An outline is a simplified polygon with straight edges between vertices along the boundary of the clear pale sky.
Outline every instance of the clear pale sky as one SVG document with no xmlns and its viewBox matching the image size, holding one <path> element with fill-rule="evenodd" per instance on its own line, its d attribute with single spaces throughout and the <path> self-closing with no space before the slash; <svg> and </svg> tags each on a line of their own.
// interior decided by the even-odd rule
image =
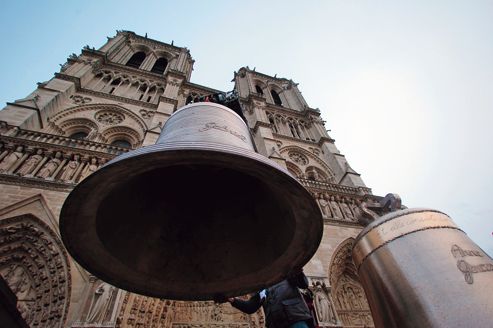
<svg viewBox="0 0 493 328">
<path fill-rule="evenodd" d="M 36 86 L 36 82 L 49 80 L 71 53 L 79 54 L 85 44 L 98 48 L 118 29 L 130 30 L 157 40 L 188 47 L 196 61 L 192 82 L 223 90 L 232 90 L 233 72 L 243 66 L 256 67 L 257 71 L 295 80 L 310 106 L 321 110 L 337 146 L 375 194 L 399 193 L 407 207 L 431 207 L 448 213 L 489 255 L 493 254 L 493 175 L 492 126 L 493 120 L 493 1 L 289 1 L 3 1 L 0 12 L 0 33 L 3 45 L 0 55 L 0 103 L 26 97 Z"/>
</svg>

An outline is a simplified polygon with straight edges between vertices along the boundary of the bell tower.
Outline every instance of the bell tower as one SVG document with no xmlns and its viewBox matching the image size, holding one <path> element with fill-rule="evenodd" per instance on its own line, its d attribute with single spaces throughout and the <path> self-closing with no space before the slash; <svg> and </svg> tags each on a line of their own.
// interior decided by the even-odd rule
<svg viewBox="0 0 493 328">
<path fill-rule="evenodd" d="M 364 191 L 366 187 L 359 174 L 350 167 L 345 157 L 336 147 L 334 141 L 327 132 L 320 114 L 320 110 L 309 107 L 298 88 L 298 84 L 288 79 L 269 76 L 243 66 L 235 75 L 235 87 L 239 94 L 248 123 L 254 134 L 257 147 L 262 154 L 285 165 L 292 174 L 301 179 L 334 183 L 356 188 L 361 187 Z M 315 158 L 309 165 L 307 156 Z"/>
</svg>

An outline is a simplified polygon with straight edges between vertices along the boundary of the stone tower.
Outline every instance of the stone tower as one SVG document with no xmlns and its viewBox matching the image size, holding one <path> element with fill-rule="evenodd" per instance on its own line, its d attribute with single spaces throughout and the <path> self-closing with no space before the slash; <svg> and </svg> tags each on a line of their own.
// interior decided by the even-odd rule
<svg viewBox="0 0 493 328">
<path fill-rule="evenodd" d="M 187 302 L 155 299 L 130 293 L 106 284 L 82 269 L 66 252 L 59 236 L 58 217 L 65 198 L 75 185 L 118 154 L 155 142 L 165 121 L 176 109 L 185 105 L 189 99 L 221 91 L 190 82 L 194 62 L 188 49 L 164 43 L 126 31 L 120 31 L 98 50 L 85 46 L 80 55 L 72 54 L 51 80 L 42 83 L 27 97 L 7 104 L 0 114 L 0 273 L 18 298 L 17 306 L 30 327 L 263 327 L 263 315 L 260 311 L 251 316 L 240 313 L 228 304 L 217 305 L 211 302 Z M 384 198 L 373 195 L 337 148 L 325 129 L 319 110 L 309 107 L 293 80 L 269 76 L 244 67 L 234 73 L 235 89 L 259 153 L 286 167 L 312 194 L 319 204 L 324 217 L 324 235 L 317 253 L 304 269 L 312 286 L 306 296 L 320 327 L 371 327 L 373 323 L 367 302 L 351 259 L 350 253 L 354 238 L 366 223 L 388 211 L 396 199 L 392 194 Z"/>
</svg>

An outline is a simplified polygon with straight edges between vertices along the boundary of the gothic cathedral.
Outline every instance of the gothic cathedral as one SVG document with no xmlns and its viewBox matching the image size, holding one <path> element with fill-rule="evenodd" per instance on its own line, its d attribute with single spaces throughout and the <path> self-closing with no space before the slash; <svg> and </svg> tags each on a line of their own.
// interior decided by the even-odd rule
<svg viewBox="0 0 493 328">
<path fill-rule="evenodd" d="M 51 80 L 42 83 L 27 97 L 7 104 L 0 114 L 0 273 L 17 298 L 17 308 L 30 327 L 174 327 L 263 327 L 264 319 L 261 310 L 252 315 L 246 315 L 225 304 L 209 302 L 188 302 L 149 298 L 115 288 L 85 271 L 68 255 L 61 241 L 58 226 L 59 214 L 65 199 L 74 186 L 114 157 L 129 150 L 155 143 L 164 123 L 172 113 L 194 99 L 222 92 L 190 81 L 194 62 L 188 49 L 150 39 L 128 31 L 119 31 L 99 49 L 84 47 L 80 55 L 72 54 Z M 258 152 L 283 166 L 304 185 L 317 201 L 324 218 L 324 234 L 319 249 L 304 270 L 310 281 L 310 288 L 305 295 L 319 327 L 373 327 L 373 322 L 367 301 L 351 258 L 351 250 L 355 237 L 367 223 L 386 212 L 386 198 L 373 195 L 337 148 L 325 128 L 319 110 L 309 107 L 293 80 L 264 74 L 243 66 L 234 75 L 234 88 Z"/>
</svg>

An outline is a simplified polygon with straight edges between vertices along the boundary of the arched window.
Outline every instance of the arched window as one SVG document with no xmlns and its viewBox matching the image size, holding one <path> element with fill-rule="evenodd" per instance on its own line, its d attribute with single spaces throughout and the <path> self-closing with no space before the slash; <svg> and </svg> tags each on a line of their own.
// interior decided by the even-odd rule
<svg viewBox="0 0 493 328">
<path fill-rule="evenodd" d="M 70 135 L 69 138 L 73 139 L 82 140 L 87 138 L 88 134 L 88 133 L 81 131 L 79 132 L 77 132 Z"/>
<path fill-rule="evenodd" d="M 282 102 L 278 94 L 275 90 L 271 90 L 271 95 L 275 104 L 281 106 L 282 106 Z"/>
<path fill-rule="evenodd" d="M 277 127 L 275 123 L 275 119 L 271 116 L 268 117 L 270 124 L 271 122 L 271 127 L 275 133 L 278 133 Z"/>
<path fill-rule="evenodd" d="M 144 85 L 141 85 L 139 89 L 140 95 L 140 96 L 138 100 L 142 100 L 143 97 L 147 89 L 147 84 L 142 84 Z"/>
<path fill-rule="evenodd" d="M 109 92 L 111 94 L 112 94 L 116 87 L 114 86 L 118 86 L 121 82 L 121 80 L 122 79 L 118 78 L 112 81 L 110 85 L 112 86 Z"/>
<path fill-rule="evenodd" d="M 255 85 L 255 89 L 258 94 L 264 95 L 262 88 L 258 85 Z"/>
<path fill-rule="evenodd" d="M 133 67 L 138 69 L 146 57 L 146 55 L 145 53 L 141 51 L 134 54 L 129 60 L 126 65 L 127 66 Z"/>
<path fill-rule="evenodd" d="M 166 58 L 162 57 L 158 59 L 157 60 L 151 70 L 151 72 L 159 74 L 163 74 L 167 66 L 168 62 Z"/>
<path fill-rule="evenodd" d="M 121 139 L 117 139 L 112 142 L 111 145 L 118 147 L 125 148 L 131 148 L 131 144 L 127 140 Z"/>
</svg>

